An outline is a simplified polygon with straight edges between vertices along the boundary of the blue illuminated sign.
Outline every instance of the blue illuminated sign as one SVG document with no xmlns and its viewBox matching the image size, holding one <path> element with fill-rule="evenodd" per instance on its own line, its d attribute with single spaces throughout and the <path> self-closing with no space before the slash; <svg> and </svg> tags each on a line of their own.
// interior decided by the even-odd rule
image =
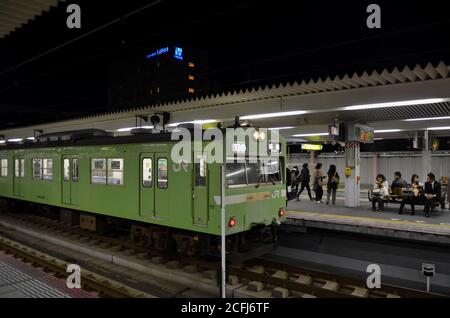
<svg viewBox="0 0 450 318">
<path fill-rule="evenodd" d="M 161 48 L 155 51 L 150 53 L 147 55 L 147 59 L 154 58 L 152 57 L 158 56 L 162 54 L 165 54 L 169 52 L 169 47 L 163 47 L 165 48 Z"/>
<path fill-rule="evenodd" d="M 175 47 L 174 58 L 179 60 L 183 60 L 183 49 L 179 47 Z"/>
</svg>

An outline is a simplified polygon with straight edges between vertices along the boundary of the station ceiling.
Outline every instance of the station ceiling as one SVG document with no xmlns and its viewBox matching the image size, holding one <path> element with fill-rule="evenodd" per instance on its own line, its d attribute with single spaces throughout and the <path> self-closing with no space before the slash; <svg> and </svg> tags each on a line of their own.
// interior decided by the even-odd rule
<svg viewBox="0 0 450 318">
<path fill-rule="evenodd" d="M 52 7 L 58 6 L 58 2 L 64 2 L 57 0 L 0 0 L 0 39 L 5 37 L 31 20 L 34 20 L 36 16 L 40 16 L 43 12 L 47 11 Z"/>
<path fill-rule="evenodd" d="M 37 128 L 49 132 L 64 130 L 88 128 L 99 128 L 113 131 L 125 127 L 136 126 L 136 115 L 148 115 L 165 111 L 171 113 L 171 122 L 187 122 L 197 120 L 217 120 L 227 125 L 232 123 L 236 115 L 256 126 L 272 128 L 283 127 L 282 134 L 289 138 L 297 137 L 301 140 L 318 140 L 316 134 L 327 133 L 328 125 L 336 121 L 357 121 L 376 128 L 376 137 L 389 138 L 404 138 L 413 136 L 416 131 L 422 131 L 429 128 L 444 127 L 448 128 L 432 131 L 437 136 L 450 136 L 450 130 L 450 66 L 442 62 L 436 65 L 428 64 L 423 66 L 417 65 L 413 68 L 394 69 L 377 72 L 376 70 L 333 78 L 318 78 L 303 82 L 283 83 L 269 87 L 257 87 L 244 91 L 232 91 L 220 94 L 156 105 L 149 105 L 143 108 L 105 114 L 45 125 L 41 125 L 0 132 L 7 137 L 25 137 L 33 135 L 33 129 Z M 423 119 L 419 121 L 407 121 L 411 119 Z"/>
</svg>

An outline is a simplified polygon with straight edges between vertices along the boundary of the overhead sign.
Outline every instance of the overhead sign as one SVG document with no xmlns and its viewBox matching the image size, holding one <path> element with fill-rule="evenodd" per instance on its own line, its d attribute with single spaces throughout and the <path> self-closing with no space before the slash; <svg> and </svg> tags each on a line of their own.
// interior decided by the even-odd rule
<svg viewBox="0 0 450 318">
<path fill-rule="evenodd" d="M 357 124 L 349 124 L 347 127 L 347 141 L 355 141 L 363 143 L 373 143 L 374 141 L 374 128 L 365 125 Z"/>
<path fill-rule="evenodd" d="M 319 144 L 302 144 L 301 147 L 302 150 L 319 151 L 321 151 L 323 149 L 323 145 Z"/>
<path fill-rule="evenodd" d="M 148 54 L 146 56 L 147 59 L 150 59 L 161 55 L 168 54 L 170 50 L 171 49 L 167 46 L 168 47 L 163 47 L 151 52 Z M 179 47 L 174 47 L 174 53 L 173 58 L 180 60 L 183 60 L 183 48 Z"/>
</svg>

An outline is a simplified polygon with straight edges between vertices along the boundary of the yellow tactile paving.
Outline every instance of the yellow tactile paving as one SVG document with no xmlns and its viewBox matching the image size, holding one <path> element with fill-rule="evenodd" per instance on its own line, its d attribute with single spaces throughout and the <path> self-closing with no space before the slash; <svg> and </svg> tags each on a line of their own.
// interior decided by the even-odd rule
<svg viewBox="0 0 450 318">
<path fill-rule="evenodd" d="M 353 216 L 349 216 L 332 214 L 320 213 L 316 212 L 298 211 L 292 210 L 287 212 L 288 219 L 291 216 L 295 218 L 308 219 L 320 220 L 324 221 L 337 220 L 358 221 L 365 224 L 370 223 L 370 225 L 377 225 L 381 226 L 382 224 L 397 225 L 402 225 L 413 226 L 417 229 L 424 228 L 433 229 L 450 230 L 450 225 L 444 224 L 418 223 L 413 221 L 403 220 L 391 220 L 375 218 Z M 346 224 L 350 224 L 347 221 Z"/>
</svg>

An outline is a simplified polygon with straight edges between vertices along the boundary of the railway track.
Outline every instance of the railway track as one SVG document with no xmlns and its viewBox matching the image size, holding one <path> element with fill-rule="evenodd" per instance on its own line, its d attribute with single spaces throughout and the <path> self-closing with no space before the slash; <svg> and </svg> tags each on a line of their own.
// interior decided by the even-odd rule
<svg viewBox="0 0 450 318">
<path fill-rule="evenodd" d="M 370 290 L 365 287 L 365 282 L 354 279 L 277 262 L 258 258 L 243 263 L 238 266 L 232 266 L 228 268 L 230 294 L 242 297 L 242 291 L 248 290 L 256 295 L 263 290 L 268 290 L 267 296 L 284 298 L 288 297 L 349 298 L 439 298 L 447 296 L 403 288 L 396 286 L 383 285 L 381 289 Z M 134 242 L 115 237 L 106 236 L 63 224 L 56 220 L 29 214 L 6 214 L 23 224 L 37 226 L 50 232 L 82 242 L 94 242 L 96 246 L 118 250 L 127 251 L 131 255 L 136 255 L 141 258 L 158 259 L 158 263 L 172 264 L 175 269 L 190 265 L 198 272 L 208 273 L 213 287 L 215 282 L 218 263 L 168 253 L 164 251 L 150 249 Z"/>
<path fill-rule="evenodd" d="M 19 260 L 25 264 L 36 268 L 50 275 L 63 279 L 67 279 L 68 275 L 67 271 L 68 263 L 51 256 L 4 237 L 0 235 L 0 251 Z M 100 297 L 105 298 L 155 298 L 152 295 L 132 288 L 116 281 L 88 270 L 83 269 L 83 274 L 81 282 L 83 289 L 89 292 L 93 292 Z"/>
</svg>

